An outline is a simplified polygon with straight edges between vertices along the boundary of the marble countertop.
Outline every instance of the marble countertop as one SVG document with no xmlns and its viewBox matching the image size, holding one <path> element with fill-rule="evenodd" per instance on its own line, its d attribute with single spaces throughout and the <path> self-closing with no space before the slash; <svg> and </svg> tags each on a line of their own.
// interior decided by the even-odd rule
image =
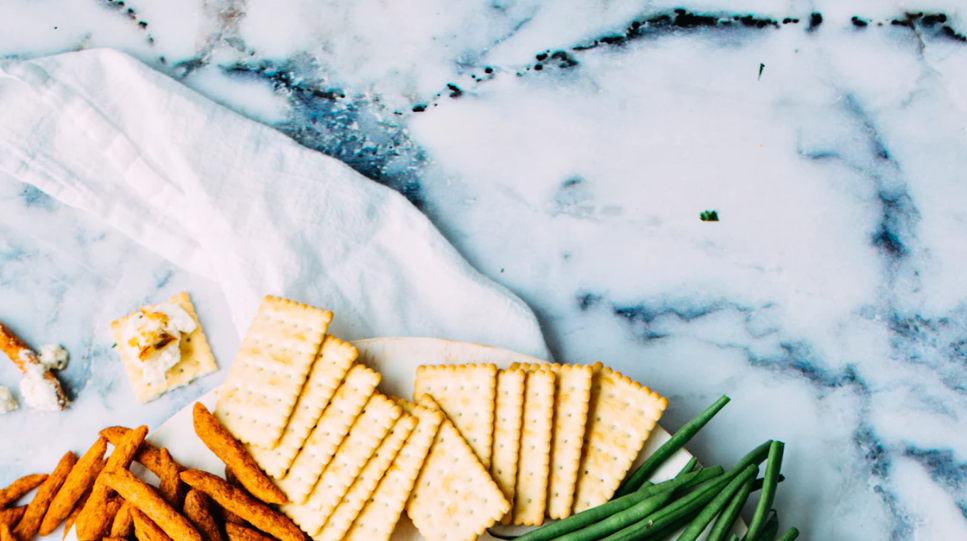
<svg viewBox="0 0 967 541">
<path fill-rule="evenodd" d="M 236 111 L 281 130 L 304 145 L 341 159 L 368 177 L 404 193 L 479 271 L 514 291 L 535 309 L 557 361 L 602 361 L 630 373 L 671 399 L 662 424 L 673 431 L 723 392 L 734 401 L 689 447 L 705 462 L 729 464 L 766 437 L 786 440 L 785 482 L 776 500 L 783 526 L 797 525 L 807 539 L 967 539 L 967 283 L 961 276 L 967 250 L 967 13 L 955 0 L 914 2 L 700 2 L 691 6 L 665 2 L 327 2 L 296 0 L 12 1 L 0 5 L 0 57 L 28 58 L 91 47 L 116 47 Z M 62 377 L 75 401 L 68 414 L 20 410 L 0 418 L 0 483 L 53 464 L 66 448 L 82 451 L 105 424 L 158 424 L 223 380 L 239 341 L 218 286 L 172 265 L 98 220 L 55 201 L 36 189 L 0 175 L 0 318 L 31 344 L 61 342 L 73 357 Z M 223 370 L 145 406 L 137 406 L 115 353 L 108 324 L 118 316 L 182 290 L 191 292 Z M 0 383 L 15 388 L 19 376 L 11 363 L 0 362 Z M 714 210 L 719 222 L 702 221 L 701 213 Z"/>
</svg>

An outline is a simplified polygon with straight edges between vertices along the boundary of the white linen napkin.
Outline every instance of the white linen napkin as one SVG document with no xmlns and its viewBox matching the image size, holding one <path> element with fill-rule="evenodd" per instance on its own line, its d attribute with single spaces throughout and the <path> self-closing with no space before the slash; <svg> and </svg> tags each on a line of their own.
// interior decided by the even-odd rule
<svg viewBox="0 0 967 541">
<path fill-rule="evenodd" d="M 437 337 L 488 344 L 544 358 L 549 356 L 534 314 L 519 298 L 474 270 L 419 211 L 398 193 L 369 180 L 339 161 L 303 147 L 276 130 L 238 115 L 119 51 L 96 49 L 25 61 L 0 61 L 0 170 L 38 188 L 69 205 L 88 211 L 181 267 L 220 283 L 240 336 L 248 328 L 264 294 L 280 295 L 334 311 L 333 333 L 347 339 L 398 336 Z"/>
</svg>

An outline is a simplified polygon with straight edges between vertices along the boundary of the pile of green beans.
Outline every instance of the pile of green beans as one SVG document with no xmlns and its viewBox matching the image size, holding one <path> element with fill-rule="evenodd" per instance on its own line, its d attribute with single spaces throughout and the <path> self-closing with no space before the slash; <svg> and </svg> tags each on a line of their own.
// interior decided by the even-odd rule
<svg viewBox="0 0 967 541">
<path fill-rule="evenodd" d="M 707 541 L 793 541 L 800 533 L 793 526 L 779 537 L 779 517 L 772 507 L 778 484 L 785 478 L 780 474 L 784 442 L 768 440 L 751 451 L 726 472 L 720 465 L 701 469 L 693 457 L 671 480 L 655 483 L 647 481 L 666 461 L 692 439 L 731 399 L 723 396 L 679 430 L 647 459 L 621 486 L 611 501 L 516 537 L 499 536 L 491 532 L 496 537 L 518 541 L 632 541 L 669 539 L 684 528 L 675 541 L 695 541 L 711 525 Z M 750 495 L 762 490 L 748 531 L 741 537 L 731 533 Z M 760 465 L 766 462 L 764 477 L 757 479 Z"/>
</svg>

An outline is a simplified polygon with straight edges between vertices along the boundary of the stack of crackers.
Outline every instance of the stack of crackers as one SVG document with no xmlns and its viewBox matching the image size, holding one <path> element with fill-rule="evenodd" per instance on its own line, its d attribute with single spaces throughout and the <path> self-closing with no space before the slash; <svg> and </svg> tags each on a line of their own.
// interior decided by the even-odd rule
<svg viewBox="0 0 967 541">
<path fill-rule="evenodd" d="M 606 502 L 612 497 L 667 405 L 667 399 L 599 363 L 591 365 L 514 364 L 507 370 L 497 370 L 494 365 L 422 366 L 418 368 L 414 396 L 431 396 L 469 443 L 480 463 L 488 469 L 506 499 L 513 504 L 511 511 L 502 517 L 502 522 L 525 526 L 540 525 L 546 517 L 560 519 Z"/>
<path fill-rule="evenodd" d="M 310 306 L 267 296 L 243 342 L 216 406 L 215 417 L 240 440 L 257 463 L 285 493 L 289 502 L 279 508 L 316 541 L 389 539 L 405 507 L 411 516 L 417 515 L 421 532 L 430 539 L 474 539 L 508 512 L 510 505 L 466 441 L 430 396 L 411 402 L 379 393 L 380 374 L 356 362 L 358 353 L 353 346 L 326 334 L 333 314 Z M 431 483 L 433 475 L 445 483 Z"/>
<path fill-rule="evenodd" d="M 380 374 L 357 362 L 358 352 L 349 344 L 327 334 L 332 313 L 276 297 L 267 296 L 243 342 L 216 406 L 215 416 L 241 443 L 289 500 L 279 509 L 316 541 L 376 541 L 389 539 L 404 509 L 424 537 L 431 540 L 470 541 L 498 522 L 540 525 L 546 516 L 561 518 L 610 500 L 667 404 L 667 400 L 599 364 L 592 366 L 545 364 L 523 365 L 500 371 L 494 365 L 422 366 L 418 369 L 413 402 L 379 393 Z"/>
</svg>

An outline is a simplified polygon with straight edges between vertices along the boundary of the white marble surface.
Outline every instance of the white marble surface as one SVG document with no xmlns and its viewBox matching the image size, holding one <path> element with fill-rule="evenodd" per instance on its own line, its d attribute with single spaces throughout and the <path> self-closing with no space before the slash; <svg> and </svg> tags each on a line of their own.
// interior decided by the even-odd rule
<svg viewBox="0 0 967 541">
<path fill-rule="evenodd" d="M 409 196 L 479 270 L 515 291 L 536 310 L 556 358 L 570 363 L 601 359 L 671 397 L 664 425 L 673 430 L 723 392 L 735 400 L 690 446 L 705 462 L 727 464 L 769 436 L 787 441 L 784 484 L 776 502 L 784 526 L 798 524 L 806 539 L 967 539 L 967 285 L 958 272 L 967 261 L 967 42 L 967 14 L 958 2 L 706 1 L 685 5 L 663 2 L 326 2 L 261 0 L 140 2 L 10 0 L 0 5 L 0 55 L 26 58 L 87 47 L 118 47 L 233 109 L 277 128 Z M 32 344 L 61 341 L 74 357 L 64 376 L 76 401 L 68 414 L 21 411 L 0 418 L 0 484 L 29 471 L 49 468 L 66 449 L 83 450 L 103 425 L 145 423 L 154 426 L 223 380 L 225 370 L 146 406 L 137 406 L 112 348 L 108 322 L 143 302 L 190 290 L 223 368 L 239 343 L 216 285 L 180 270 L 91 217 L 61 205 L 31 187 L 0 176 L 0 317 Z M 11 363 L 0 363 L 0 384 L 15 386 L 18 377 Z M 701 222 L 699 212 L 717 209 L 719 223 Z M 810 25 L 812 11 L 822 13 L 822 25 Z M 930 14 L 907 24 L 906 12 Z"/>
</svg>

